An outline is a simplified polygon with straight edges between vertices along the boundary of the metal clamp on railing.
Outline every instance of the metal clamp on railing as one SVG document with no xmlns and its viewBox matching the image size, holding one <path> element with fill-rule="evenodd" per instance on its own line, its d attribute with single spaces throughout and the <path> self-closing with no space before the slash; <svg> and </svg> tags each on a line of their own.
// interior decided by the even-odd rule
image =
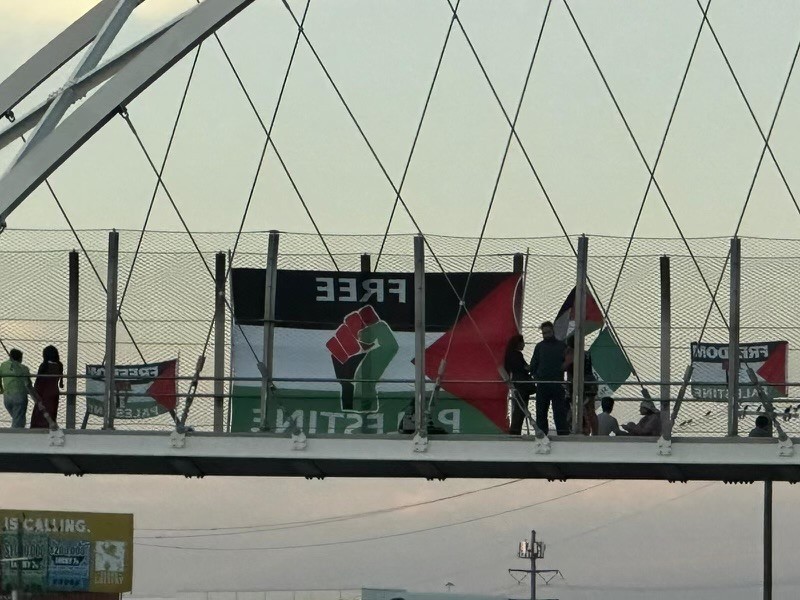
<svg viewBox="0 0 800 600">
<path fill-rule="evenodd" d="M 760 401 L 764 408 L 770 421 L 777 431 L 778 435 L 778 447 L 779 456 L 794 456 L 793 444 L 778 420 L 776 416 L 772 401 L 768 396 L 761 385 L 755 372 L 748 364 L 746 370 L 751 383 L 754 385 Z"/>
</svg>

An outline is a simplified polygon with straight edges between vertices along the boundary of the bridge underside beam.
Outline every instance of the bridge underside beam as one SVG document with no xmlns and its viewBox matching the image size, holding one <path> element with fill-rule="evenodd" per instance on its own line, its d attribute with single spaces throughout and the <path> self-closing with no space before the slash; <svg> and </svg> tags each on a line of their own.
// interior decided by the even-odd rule
<svg viewBox="0 0 800 600">
<path fill-rule="evenodd" d="M 387 436 L 309 437 L 306 448 L 298 451 L 289 437 L 278 434 L 189 434 L 182 448 L 173 447 L 168 433 L 140 432 L 67 431 L 64 446 L 51 446 L 46 432 L 7 430 L 0 432 L 0 472 L 87 474 L 137 474 L 203 476 L 270 476 L 432 478 L 630 479 L 675 481 L 706 480 L 741 482 L 767 480 L 800 482 L 800 455 L 780 456 L 775 439 L 686 438 L 674 441 L 671 456 L 660 456 L 653 439 L 589 439 L 582 437 L 554 439 L 549 454 L 536 454 L 534 442 L 524 438 L 472 438 L 432 435 L 426 452 L 416 452 L 409 436 Z"/>
</svg>

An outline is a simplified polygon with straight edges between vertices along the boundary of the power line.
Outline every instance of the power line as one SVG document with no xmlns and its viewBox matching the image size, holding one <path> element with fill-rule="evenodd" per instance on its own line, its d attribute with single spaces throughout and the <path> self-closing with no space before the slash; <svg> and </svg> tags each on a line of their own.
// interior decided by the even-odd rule
<svg viewBox="0 0 800 600">
<path fill-rule="evenodd" d="M 526 510 L 551 503 L 595 489 L 613 482 L 613 480 L 609 480 L 578 490 L 552 498 L 536 502 L 526 505 L 460 521 L 413 530 L 390 534 L 319 543 L 261 547 L 238 548 L 192 547 L 135 542 L 136 546 L 197 551 L 224 552 L 245 552 L 318 548 L 352 544 L 389 539 L 440 530 L 471 523 Z"/>
<path fill-rule="evenodd" d="M 176 539 L 196 537 L 209 537 L 223 535 L 236 535 L 269 531 L 276 531 L 351 520 L 381 514 L 385 514 L 438 503 L 464 497 L 514 484 L 523 481 L 521 478 L 435 499 L 356 513 L 349 513 L 307 520 L 278 523 L 228 527 L 205 528 L 167 529 L 138 529 L 142 531 L 212 531 L 216 533 L 177 536 L 167 535 L 137 536 L 137 539 Z"/>
</svg>

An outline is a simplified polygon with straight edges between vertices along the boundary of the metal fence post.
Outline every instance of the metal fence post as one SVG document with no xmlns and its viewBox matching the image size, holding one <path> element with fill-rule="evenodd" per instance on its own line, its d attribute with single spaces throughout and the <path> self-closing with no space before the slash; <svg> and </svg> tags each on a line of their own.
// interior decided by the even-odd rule
<svg viewBox="0 0 800 600">
<path fill-rule="evenodd" d="M 661 426 L 662 436 L 667 440 L 671 440 L 671 420 L 670 413 L 671 387 L 669 383 L 671 379 L 671 281 L 670 260 L 669 256 L 660 256 L 660 263 L 661 333 L 660 347 L 660 377 L 661 381 L 660 390 L 661 401 L 660 405 L 661 415 Z"/>
<path fill-rule="evenodd" d="M 119 235 L 116 230 L 111 230 L 108 237 L 108 262 L 106 286 L 107 290 L 106 323 L 105 358 L 104 417 L 103 430 L 114 429 L 114 420 L 116 412 L 115 393 L 116 335 L 116 328 L 118 317 L 117 298 L 118 272 Z"/>
<path fill-rule="evenodd" d="M 225 323 L 226 261 L 225 253 L 219 251 L 216 255 L 215 268 L 215 306 L 214 329 L 215 334 L 214 343 L 214 411 L 213 416 L 214 432 L 219 433 L 223 431 L 224 425 L 225 362 L 225 341 L 226 327 Z"/>
<path fill-rule="evenodd" d="M 525 255 L 521 253 L 514 253 L 512 259 L 512 269 L 514 273 L 522 273 L 524 270 L 524 263 Z"/>
<path fill-rule="evenodd" d="M 65 424 L 67 429 L 74 429 L 76 424 L 77 371 L 78 338 L 79 316 L 79 253 L 73 250 L 69 254 L 69 285 L 67 363 L 67 383 Z"/>
<path fill-rule="evenodd" d="M 265 431 L 267 427 L 267 411 L 273 400 L 273 362 L 274 340 L 274 327 L 278 258 L 279 232 L 272 229 L 269 233 L 265 287 L 264 314 L 263 345 L 261 400 L 260 430 Z"/>
<path fill-rule="evenodd" d="M 583 432 L 584 387 L 585 389 L 584 372 L 585 359 L 584 354 L 584 343 L 586 308 L 586 294 L 588 251 L 588 238 L 584 234 L 578 238 L 577 264 L 577 277 L 575 291 L 574 309 L 575 313 L 575 323 L 573 339 L 573 359 L 572 412 L 573 416 L 572 433 L 579 434 Z"/>
<path fill-rule="evenodd" d="M 414 237 L 414 263 L 415 317 L 414 321 L 415 331 L 415 429 L 417 435 L 427 436 L 427 426 L 425 376 L 425 254 L 424 238 L 421 234 Z"/>
<path fill-rule="evenodd" d="M 731 239 L 730 254 L 730 299 L 729 322 L 728 367 L 728 436 L 738 436 L 738 414 L 740 355 L 740 308 L 741 286 L 741 241 L 737 236 Z"/>
<path fill-rule="evenodd" d="M 773 482 L 770 480 L 764 480 L 764 510 L 763 533 L 763 596 L 764 600 L 772 600 L 772 594 L 772 526 Z"/>
</svg>

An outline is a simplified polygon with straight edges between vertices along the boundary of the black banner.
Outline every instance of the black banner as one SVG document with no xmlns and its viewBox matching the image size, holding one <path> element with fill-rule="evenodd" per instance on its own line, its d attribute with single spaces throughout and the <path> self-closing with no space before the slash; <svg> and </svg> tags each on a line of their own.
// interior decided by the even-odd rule
<svg viewBox="0 0 800 600">
<path fill-rule="evenodd" d="M 325 330 L 334 329 L 341 324 L 343 314 L 358 310 L 366 304 L 374 306 L 382 319 L 389 323 L 394 331 L 414 331 L 414 273 L 378 273 L 318 271 L 277 270 L 276 317 L 277 326 Z M 459 295 L 463 294 L 467 281 L 468 273 L 451 273 L 446 276 L 442 273 L 427 273 L 425 277 L 426 295 L 426 332 L 444 332 L 452 327 L 459 309 Z M 232 269 L 232 288 L 235 320 L 242 325 L 263 325 L 266 271 L 262 269 Z M 495 273 L 476 272 L 471 275 L 464 305 L 469 310 L 508 277 L 509 273 Z"/>
</svg>

